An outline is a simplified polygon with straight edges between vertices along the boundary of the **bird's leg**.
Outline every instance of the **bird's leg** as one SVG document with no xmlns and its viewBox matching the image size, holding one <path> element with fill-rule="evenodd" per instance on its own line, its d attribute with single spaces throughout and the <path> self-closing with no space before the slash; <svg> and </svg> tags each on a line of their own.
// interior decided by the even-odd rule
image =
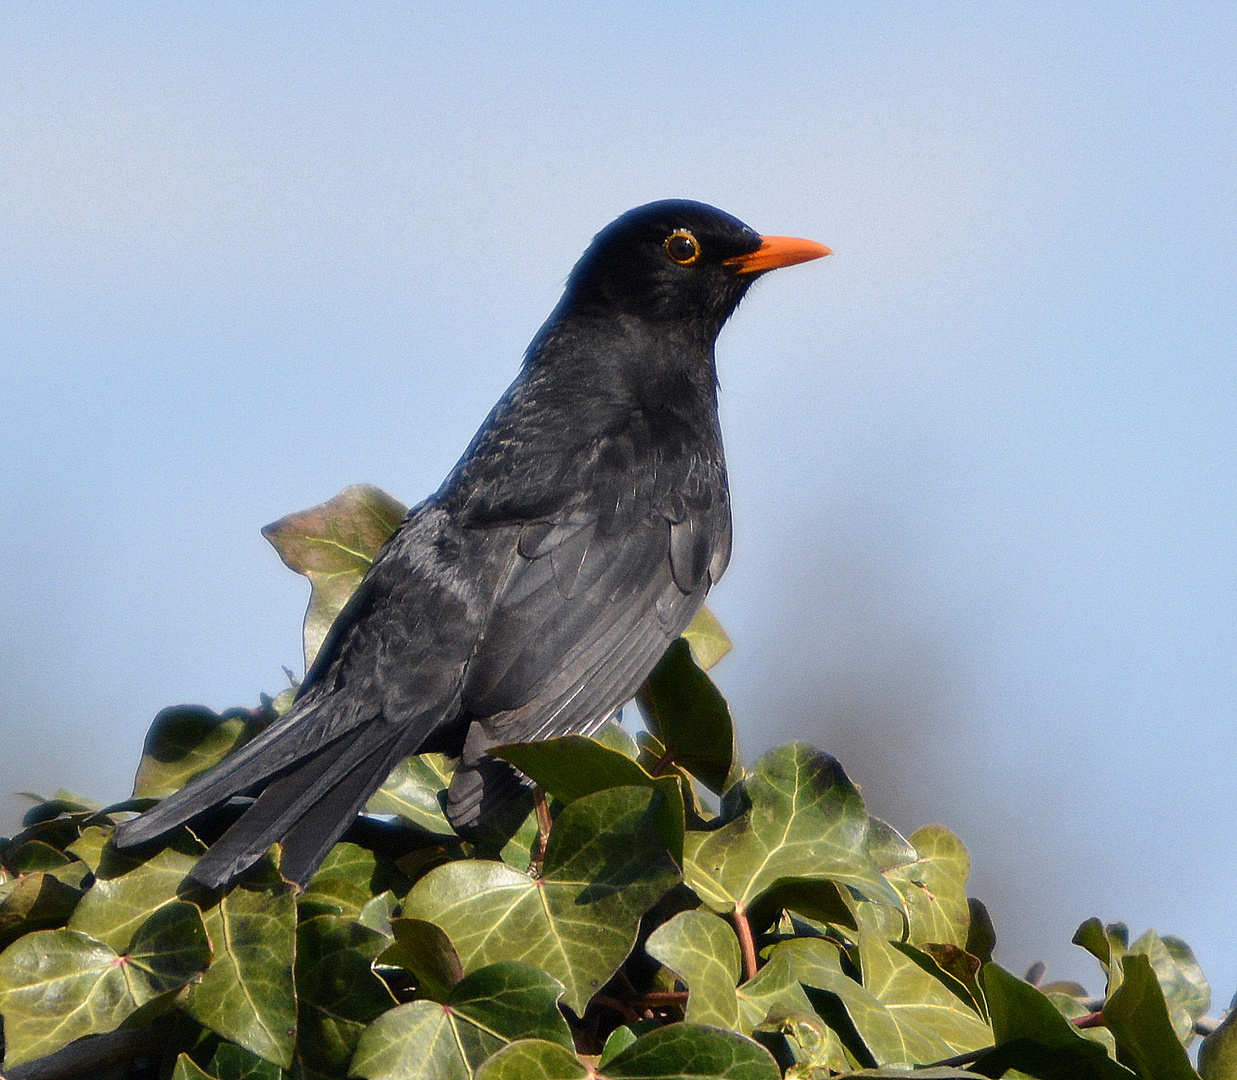
<svg viewBox="0 0 1237 1080">
<path fill-rule="evenodd" d="M 538 829 L 537 841 L 533 850 L 529 870 L 536 876 L 540 876 L 541 868 L 544 861 L 545 851 L 552 825 L 552 821 L 544 792 L 540 785 L 534 785 L 532 789 Z"/>
</svg>

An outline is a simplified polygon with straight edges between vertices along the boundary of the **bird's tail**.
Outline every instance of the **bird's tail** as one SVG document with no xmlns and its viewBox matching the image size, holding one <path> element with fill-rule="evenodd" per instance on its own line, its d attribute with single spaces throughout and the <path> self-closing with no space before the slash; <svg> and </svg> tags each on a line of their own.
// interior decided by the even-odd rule
<svg viewBox="0 0 1237 1080">
<path fill-rule="evenodd" d="M 329 711 L 294 708 L 234 753 L 144 814 L 117 827 L 113 840 L 117 847 L 126 848 L 150 842 L 262 782 L 266 782 L 260 796 L 197 863 L 191 876 L 214 889 L 254 863 L 277 840 L 284 844 L 283 875 L 305 885 L 327 852 L 400 759 L 416 750 L 430 724 L 390 724 L 380 715 L 343 731 L 332 731 Z"/>
<path fill-rule="evenodd" d="M 258 798 L 195 864 L 190 876 L 210 888 L 218 888 L 259 859 L 277 841 L 282 843 L 281 873 L 284 877 L 305 887 L 325 856 L 401 758 L 409 752 L 398 728 L 380 733 L 386 737 L 378 740 L 369 728 L 383 722 L 377 721 L 317 750 L 266 786 Z"/>
</svg>

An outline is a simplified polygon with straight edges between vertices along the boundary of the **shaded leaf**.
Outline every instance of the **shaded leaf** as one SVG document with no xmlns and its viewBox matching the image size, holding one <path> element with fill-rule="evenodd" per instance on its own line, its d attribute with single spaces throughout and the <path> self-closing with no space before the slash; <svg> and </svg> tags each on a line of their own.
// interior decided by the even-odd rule
<svg viewBox="0 0 1237 1080">
<path fill-rule="evenodd" d="M 62 882 L 50 873 L 39 871 L 0 883 L 0 949 L 22 934 L 64 925 L 83 895 L 78 890 Z"/>
<path fill-rule="evenodd" d="M 722 794 L 743 775 L 729 709 L 722 695 L 693 659 L 687 641 L 680 639 L 671 644 L 642 687 L 637 702 L 649 731 L 665 746 L 668 762 L 680 765 L 716 793 Z"/>
<path fill-rule="evenodd" d="M 297 1010 L 296 1056 L 302 1076 L 346 1076 L 349 1062 L 365 1027 L 397 1004 L 386 983 L 373 972 L 372 961 L 388 943 L 384 936 L 343 915 L 323 914 L 302 921 L 297 929 L 296 980 Z"/>
<path fill-rule="evenodd" d="M 646 952 L 678 974 L 687 987 L 689 995 L 685 1013 L 686 1020 L 736 1029 L 740 1027 L 741 1017 L 736 989 L 741 969 L 740 947 L 736 935 L 729 925 L 717 916 L 705 910 L 697 909 L 682 912 L 656 929 L 645 943 Z"/>
<path fill-rule="evenodd" d="M 397 918 L 390 921 L 394 941 L 378 958 L 379 963 L 403 968 L 415 975 L 421 995 L 445 1004 L 456 984 L 463 978 L 463 967 L 453 945 L 443 930 L 433 923 L 413 918 Z"/>
<path fill-rule="evenodd" d="M 421 1077 L 434 1080 L 471 1080 L 474 1071 L 484 1060 L 507 1043 L 520 1037 L 544 1040 L 565 1049 L 572 1047 L 571 1033 L 556 1004 L 564 988 L 543 972 L 522 963 L 501 963 L 478 969 L 454 987 L 446 1003 L 421 1000 L 402 1005 L 378 1017 L 362 1034 L 349 1073 L 372 1080 L 408 1080 Z"/>
<path fill-rule="evenodd" d="M 681 636 L 688 642 L 693 661 L 701 670 L 708 671 L 732 649 L 731 641 L 718 620 L 707 607 L 701 607 Z"/>
<path fill-rule="evenodd" d="M 509 761 L 539 785 L 550 795 L 566 804 L 601 790 L 626 786 L 646 786 L 660 791 L 664 797 L 656 824 L 663 843 L 677 862 L 682 863 L 685 826 L 685 812 L 678 779 L 674 776 L 652 777 L 634 760 L 585 736 L 570 735 L 558 738 L 498 746 L 489 751 L 492 755 Z"/>
<path fill-rule="evenodd" d="M 133 788 L 134 798 L 163 798 L 179 790 L 192 778 L 218 763 L 230 752 L 254 734 L 257 726 L 253 713 L 246 709 L 231 709 L 219 715 L 204 706 L 182 705 L 163 709 L 155 717 L 147 733 Z"/>
<path fill-rule="evenodd" d="M 94 883 L 82 899 L 69 922 L 69 928 L 83 932 L 121 952 L 126 950 L 135 931 L 158 909 L 178 902 L 178 892 L 204 847 L 182 843 L 177 847 L 166 847 L 139 863 L 127 853 L 121 854 L 109 849 L 110 854 L 105 854 Z"/>
<path fill-rule="evenodd" d="M 214 951 L 214 960 L 199 983 L 191 988 L 183 1008 L 198 1022 L 265 1059 L 286 1068 L 291 1064 L 296 1022 L 293 970 L 295 952 L 296 906 L 292 887 L 278 878 L 268 863 L 265 877 L 249 876 L 242 879 L 203 917 Z"/>
<path fill-rule="evenodd" d="M 997 940 L 994 926 L 986 906 L 978 898 L 968 897 L 969 925 L 965 947 L 965 951 L 983 962 L 990 962 Z"/>
<path fill-rule="evenodd" d="M 680 877 L 655 828 L 663 795 L 648 787 L 621 787 L 586 795 L 567 806 L 556 820 L 547 845 L 542 878 L 534 879 L 500 862 L 460 860 L 434 869 L 416 884 L 405 902 L 404 914 L 438 924 L 455 944 L 466 972 L 504 960 L 523 960 L 558 978 L 566 989 L 565 1000 L 577 1013 L 618 968 L 635 943 L 640 918 Z"/>
<path fill-rule="evenodd" d="M 367 849 L 351 843 L 342 842 L 335 845 L 329 852 L 300 898 L 300 903 L 327 905 L 340 914 L 358 921 L 364 908 L 375 900 L 376 896 L 391 888 L 403 894 L 408 887 L 407 879 L 395 869 L 394 865 Z"/>
<path fill-rule="evenodd" d="M 865 850 L 870 821 L 859 794 L 835 759 L 805 745 L 796 744 L 769 751 L 740 786 L 748 808 L 721 827 L 703 832 L 689 832 L 685 844 L 684 877 L 701 898 L 712 907 L 725 913 L 740 903 L 746 910 L 766 891 L 786 878 L 827 879 L 854 887 L 864 895 L 896 905 L 902 902 Z"/>
<path fill-rule="evenodd" d="M 277 1066 L 232 1043 L 221 1041 L 216 1047 L 208 1067 L 217 1080 L 278 1080 L 286 1074 Z"/>
<path fill-rule="evenodd" d="M 171 1080 L 220 1080 L 199 1067 L 187 1054 L 182 1052 L 177 1057 L 175 1066 L 171 1075 Z"/>
<path fill-rule="evenodd" d="M 1182 1045 L 1174 1033 L 1160 983 L 1146 955 L 1130 953 L 1119 960 L 1124 975 L 1121 984 L 1106 1001 L 1103 1010 L 1105 1021 L 1116 1041 L 1118 1060 L 1131 1068 L 1144 1080 L 1197 1080 L 1197 1076 Z"/>
<path fill-rule="evenodd" d="M 1198 1071 L 1203 1080 L 1237 1080 L 1237 1009 L 1230 1008 L 1229 1013 L 1220 1025 L 1203 1040 L 1198 1052 Z"/>
<path fill-rule="evenodd" d="M 1101 1045 L 1087 1039 L 1065 1019 L 1039 990 L 990 961 L 983 966 L 980 977 L 992 1022 L 997 1050 L 985 1058 L 985 1075 L 1001 1075 L 997 1068 L 1016 1068 L 1032 1076 L 1068 1079 L 1074 1076 L 1085 1076 L 1099 1080 L 1130 1080 L 1131 1072 L 1111 1059 Z"/>
<path fill-rule="evenodd" d="M 311 596 L 304 623 L 305 663 L 308 671 L 332 623 L 367 571 L 380 548 L 402 520 L 408 509 L 389 495 L 372 485 L 353 485 L 323 504 L 292 514 L 262 528 L 262 534 L 274 547 L 287 567 L 310 578 Z"/>
</svg>

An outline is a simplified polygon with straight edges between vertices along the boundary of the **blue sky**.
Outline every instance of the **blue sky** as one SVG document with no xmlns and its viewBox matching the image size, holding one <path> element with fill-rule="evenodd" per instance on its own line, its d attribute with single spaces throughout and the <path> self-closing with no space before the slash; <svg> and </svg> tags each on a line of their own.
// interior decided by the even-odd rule
<svg viewBox="0 0 1237 1080">
<path fill-rule="evenodd" d="M 106 800 L 125 794 L 148 720 L 167 703 L 252 704 L 297 665 L 305 584 L 282 568 L 258 528 L 364 480 L 413 503 L 435 488 L 505 385 L 591 234 L 630 205 L 669 196 L 710 200 L 764 231 L 819 238 L 836 256 L 762 281 L 723 334 L 718 353 L 736 525 L 736 557 L 712 604 L 737 644 L 716 675 L 735 708 L 748 758 L 779 742 L 803 738 L 837 754 L 863 788 L 871 809 L 905 831 L 936 820 L 956 830 L 973 853 L 972 891 L 991 902 L 1008 967 L 1046 959 L 1052 975 L 1100 982 L 1068 937 L 1089 915 L 1182 935 L 1196 948 L 1222 1006 L 1237 988 L 1231 916 L 1237 873 L 1223 853 L 1234 822 L 1237 743 L 1237 438 L 1234 434 L 1237 13 L 1220 4 L 880 4 L 486 5 L 32 4 L 0 6 L 0 537 L 0 792 L 65 786 Z M 11 825 L 21 802 L 2 795 L 0 810 Z"/>
</svg>

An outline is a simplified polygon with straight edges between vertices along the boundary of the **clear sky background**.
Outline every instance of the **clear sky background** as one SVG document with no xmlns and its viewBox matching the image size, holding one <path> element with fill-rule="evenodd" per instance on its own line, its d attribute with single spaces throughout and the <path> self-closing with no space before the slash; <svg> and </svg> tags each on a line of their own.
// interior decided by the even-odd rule
<svg viewBox="0 0 1237 1080">
<path fill-rule="evenodd" d="M 876 813 L 907 832 L 932 821 L 954 828 L 973 854 L 972 890 L 993 908 L 1004 964 L 1019 971 L 1037 959 L 1100 990 L 1099 969 L 1067 941 L 1089 915 L 1184 936 L 1198 953 L 1222 1007 L 1237 988 L 1232 842 L 1237 806 L 1237 436 L 1236 431 L 1237 13 L 1231 4 L 535 4 L 0 4 L 0 805 L 0 824 L 11 828 L 22 804 L 9 791 L 65 787 L 106 800 L 126 795 L 147 723 L 164 704 L 249 705 L 286 684 L 280 665 L 298 666 L 305 583 L 284 569 L 257 532 L 264 523 L 367 481 L 412 504 L 435 488 L 503 388 L 590 236 L 625 208 L 660 197 L 712 201 L 763 231 L 818 238 L 837 255 L 763 280 L 721 337 L 719 363 L 735 511 L 735 560 L 711 602 L 736 644 L 715 674 L 733 704 L 748 760 L 777 742 L 806 739 L 840 757 Z"/>
</svg>

